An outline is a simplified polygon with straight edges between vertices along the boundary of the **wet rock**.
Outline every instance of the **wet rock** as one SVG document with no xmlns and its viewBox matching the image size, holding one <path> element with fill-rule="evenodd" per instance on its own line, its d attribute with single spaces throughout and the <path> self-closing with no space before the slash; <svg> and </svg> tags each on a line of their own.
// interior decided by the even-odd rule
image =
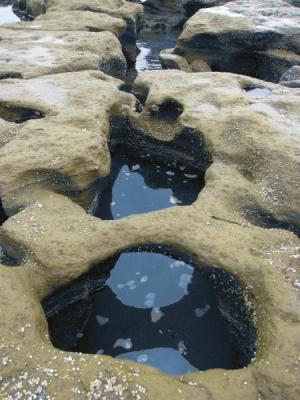
<svg viewBox="0 0 300 400">
<path fill-rule="evenodd" d="M 86 203 L 86 200 L 80 199 L 80 193 L 85 190 L 99 177 L 107 175 L 109 171 L 110 159 L 107 144 L 107 140 L 109 132 L 109 117 L 127 104 L 132 107 L 135 103 L 134 97 L 118 90 L 122 82 L 96 71 L 59 74 L 33 79 L 4 81 L 0 82 L 0 118 L 5 121 L 3 130 L 9 127 L 12 132 L 12 137 L 8 138 L 4 137 L 4 145 L 1 149 L 0 161 L 1 165 L 0 190 L 4 208 L 18 207 L 30 197 L 29 188 L 33 186 L 40 187 L 50 187 L 54 190 L 66 192 L 77 201 Z"/>
<path fill-rule="evenodd" d="M 45 12 L 56 12 L 65 13 L 69 11 L 87 11 L 99 14 L 105 14 L 116 18 L 120 18 L 124 20 L 126 24 L 126 30 L 120 38 L 126 57 L 131 61 L 135 61 L 136 55 L 136 42 L 137 36 L 142 24 L 143 12 L 143 8 L 141 5 L 123 0 L 80 0 L 82 1 L 73 0 L 68 2 L 61 0 L 53 0 L 47 3 L 43 0 L 14 0 L 14 11 L 22 17 L 31 19 Z"/>
<path fill-rule="evenodd" d="M 182 7 L 181 3 L 174 0 L 146 0 L 143 4 L 145 13 L 144 22 L 144 26 L 151 29 L 156 30 L 168 31 L 181 28 L 185 20 L 184 12 L 184 8 Z"/>
<path fill-rule="evenodd" d="M 230 1 L 222 6 L 202 9 L 189 19 L 176 45 L 175 53 L 185 57 L 189 63 L 198 58 L 204 59 L 214 71 L 232 72 L 251 76 L 270 81 L 278 82 L 282 74 L 290 67 L 300 62 L 299 54 L 300 32 L 299 28 L 300 16 L 299 8 L 293 6 L 284 1 L 264 0 L 256 0 L 251 2 L 251 8 L 246 0 Z"/>
<path fill-rule="evenodd" d="M 300 66 L 294 66 L 289 69 L 281 76 L 280 80 L 280 84 L 290 87 L 300 87 Z"/>
<path fill-rule="evenodd" d="M 118 78 L 124 78 L 126 74 L 126 61 L 119 42 L 115 36 L 109 32 L 73 32 L 53 31 L 49 32 L 35 30 L 29 31 L 2 29 L 0 33 L 1 47 L 0 75 L 10 77 L 16 76 L 24 78 L 29 78 L 58 73 L 71 71 L 90 70 L 100 70 Z"/>
<path fill-rule="evenodd" d="M 190 17 L 198 11 L 199 9 L 204 8 L 212 7 L 220 5 L 230 0 L 183 0 L 182 2 L 186 12 L 187 17 Z"/>
</svg>

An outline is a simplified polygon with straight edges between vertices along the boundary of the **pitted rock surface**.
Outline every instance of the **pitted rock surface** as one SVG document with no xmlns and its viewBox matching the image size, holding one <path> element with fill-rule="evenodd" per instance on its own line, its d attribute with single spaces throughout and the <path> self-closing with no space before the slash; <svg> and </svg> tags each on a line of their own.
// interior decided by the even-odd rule
<svg viewBox="0 0 300 400">
<path fill-rule="evenodd" d="M 53 75 L 27 80 L 5 80 L 0 83 L 1 89 L 0 112 L 2 119 L 10 119 L 10 131 L 15 131 L 11 137 L 9 133 L 3 140 L 8 143 L 1 148 L 0 164 L 1 175 L 0 182 L 1 197 L 5 208 L 19 207 L 26 200 L 28 189 L 33 186 L 51 187 L 59 192 L 66 191 L 80 202 L 82 191 L 87 189 L 96 179 L 109 173 L 110 159 L 107 143 L 109 132 L 109 119 L 115 112 L 120 112 L 126 104 L 133 105 L 135 98 L 117 89 L 123 83 L 99 72 L 79 72 Z M 29 120 L 20 124 L 13 123 L 14 118 L 20 118 L 19 114 L 13 110 L 20 110 L 21 115 L 26 109 L 32 109 L 44 114 L 44 118 Z"/>
</svg>

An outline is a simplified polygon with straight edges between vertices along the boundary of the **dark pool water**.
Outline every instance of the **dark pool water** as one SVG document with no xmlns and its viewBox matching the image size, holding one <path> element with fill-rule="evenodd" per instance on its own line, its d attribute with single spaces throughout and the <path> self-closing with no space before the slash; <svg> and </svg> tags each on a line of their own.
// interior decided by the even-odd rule
<svg viewBox="0 0 300 400">
<path fill-rule="evenodd" d="M 204 177 L 194 173 L 189 173 L 185 166 L 177 166 L 176 164 L 162 165 L 143 158 L 135 159 L 130 157 L 122 147 L 113 152 L 111 172 L 109 179 L 104 190 L 99 197 L 97 201 L 97 206 L 94 215 L 102 219 L 118 219 L 135 214 L 140 214 L 166 208 L 191 204 L 196 200 L 199 193 L 204 185 Z"/>
<path fill-rule="evenodd" d="M 104 288 L 93 299 L 92 311 L 85 329 L 77 335 L 80 339 L 76 351 L 109 355 L 118 358 L 129 359 L 141 364 L 149 364 L 168 374 L 181 374 L 214 368 L 235 369 L 241 367 L 239 348 L 234 338 L 229 332 L 226 322 L 220 311 L 218 295 L 210 280 L 197 269 L 178 258 L 150 251 L 122 252 L 112 270 Z"/>
</svg>

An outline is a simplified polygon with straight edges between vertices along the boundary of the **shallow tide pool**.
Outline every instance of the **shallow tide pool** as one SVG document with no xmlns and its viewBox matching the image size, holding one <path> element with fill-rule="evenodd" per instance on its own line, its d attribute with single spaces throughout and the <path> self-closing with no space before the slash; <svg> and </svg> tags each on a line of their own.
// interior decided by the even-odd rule
<svg viewBox="0 0 300 400">
<path fill-rule="evenodd" d="M 230 333 L 220 311 L 218 295 L 210 280 L 197 269 L 178 258 L 150 251 L 123 252 L 116 261 L 104 288 L 93 299 L 92 311 L 85 329 L 78 335 L 80 339 L 76 351 L 109 355 L 114 357 L 133 360 L 138 363 L 151 365 L 168 374 L 181 374 L 214 368 L 236 369 L 241 366 L 239 350 L 235 340 Z"/>
<path fill-rule="evenodd" d="M 140 214 L 161 209 L 192 204 L 197 198 L 199 193 L 204 185 L 204 177 L 194 173 L 189 173 L 185 166 L 177 166 L 176 164 L 162 165 L 146 159 L 134 159 L 127 155 L 125 151 L 121 148 L 114 151 L 112 158 L 112 165 L 109 180 L 103 192 L 99 195 L 98 202 L 94 215 L 102 219 L 118 219 L 135 214 Z"/>
</svg>

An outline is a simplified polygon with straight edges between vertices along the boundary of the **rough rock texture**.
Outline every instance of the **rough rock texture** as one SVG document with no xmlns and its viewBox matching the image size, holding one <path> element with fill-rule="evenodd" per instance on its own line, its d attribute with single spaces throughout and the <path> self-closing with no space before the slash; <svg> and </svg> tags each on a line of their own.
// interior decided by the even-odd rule
<svg viewBox="0 0 300 400">
<path fill-rule="evenodd" d="M 117 89 L 123 83 L 99 72 L 80 72 L 75 73 L 60 74 L 22 81 L 12 80 L 0 82 L 0 121 L 4 120 L 3 137 L 1 134 L 1 142 L 5 144 L 0 150 L 0 191 L 3 205 L 10 214 L 9 208 L 19 207 L 29 195 L 28 190 L 32 185 L 45 187 L 49 187 L 60 192 L 67 192 L 76 198 L 98 178 L 109 173 L 110 159 L 107 147 L 107 140 L 109 133 L 109 117 L 120 111 L 125 104 L 134 104 L 134 99 L 129 95 Z"/>
<path fill-rule="evenodd" d="M 182 0 L 183 6 L 185 8 L 187 17 L 190 17 L 198 11 L 199 9 L 204 8 L 212 7 L 220 5 L 231 0 Z"/>
<path fill-rule="evenodd" d="M 132 122 L 136 128 L 165 140 L 170 140 L 185 127 L 193 128 L 202 135 L 215 162 L 219 162 L 238 171 L 248 189 L 236 193 L 235 205 L 250 221 L 256 214 L 257 222 L 272 219 L 284 224 L 296 224 L 295 229 L 299 229 L 300 211 L 299 193 L 300 189 L 298 177 L 300 166 L 299 151 L 300 139 L 298 134 L 300 121 L 298 112 L 300 91 L 246 77 L 222 73 L 212 73 L 188 74 L 173 70 L 154 73 L 145 73 L 136 80 L 134 89 L 140 98 L 147 98 L 144 110 L 137 118 L 133 115 Z M 164 129 L 161 128 L 161 119 L 153 117 L 153 110 L 162 107 L 167 100 L 182 106 L 184 110 L 175 123 L 165 124 Z M 255 88 L 266 88 L 262 93 L 250 92 Z"/>
<path fill-rule="evenodd" d="M 290 68 L 281 76 L 280 81 L 281 84 L 287 86 L 292 87 L 296 87 L 300 88 L 300 66 L 297 65 Z"/>
<path fill-rule="evenodd" d="M 71 71 L 90 70 L 100 70 L 118 78 L 124 79 L 127 67 L 125 58 L 122 52 L 121 46 L 117 38 L 110 32 L 70 32 L 54 31 L 50 32 L 40 31 L 30 31 L 3 29 L 0 32 L 1 49 L 0 52 L 0 78 L 11 77 L 30 78 L 39 76 Z"/>
<path fill-rule="evenodd" d="M 194 204 L 122 219 L 118 221 L 102 221 L 91 216 L 65 196 L 55 194 L 47 184 L 42 182 L 27 194 L 27 208 L 7 220 L 1 228 L 2 241 L 17 254 L 24 265 L 19 268 L 0 267 L 1 341 L 0 348 L 2 390 L 5 400 L 41 393 L 55 399 L 95 399 L 99 398 L 126 399 L 230 400 L 234 399 L 298 400 L 300 395 L 299 376 L 299 282 L 300 276 L 299 253 L 300 242 L 294 234 L 285 230 L 260 228 L 261 221 L 255 219 L 261 209 L 273 214 L 286 228 L 299 216 L 299 185 L 296 180 L 299 140 L 295 132 L 298 123 L 299 90 L 230 74 L 209 73 L 189 74 L 177 71 L 162 71 L 142 74 L 136 82 L 134 90 L 145 103 L 145 110 L 139 114 L 133 111 L 132 96 L 116 91 L 117 82 L 99 73 L 83 73 L 57 75 L 28 81 L 3 83 L 11 86 L 5 101 L 11 101 L 25 84 L 23 104 L 37 105 L 24 95 L 34 83 L 59 86 L 62 92 L 56 92 L 55 102 L 65 94 L 64 106 L 44 102 L 40 111 L 46 114 L 46 119 L 26 122 L 17 134 L 21 136 L 2 148 L 0 172 L 6 166 L 10 179 L 5 181 L 6 174 L 1 175 L 0 192 L 24 185 L 24 172 L 38 169 L 42 160 L 45 172 L 51 165 L 51 158 L 64 152 L 55 169 L 83 187 L 101 174 L 91 171 L 95 163 L 80 159 L 95 150 L 102 176 L 108 173 L 107 133 L 102 134 L 102 149 L 97 151 L 101 123 L 95 133 L 96 123 L 105 120 L 107 128 L 108 109 L 115 109 L 115 114 L 129 119 L 135 128 L 166 143 L 188 126 L 206 144 L 214 161 L 206 173 L 206 186 Z M 91 266 L 123 249 L 135 245 L 153 243 L 173 246 L 194 255 L 199 265 L 219 267 L 235 275 L 256 297 L 255 319 L 259 336 L 256 360 L 244 369 L 232 371 L 214 370 L 176 377 L 169 377 L 152 368 L 99 355 L 86 355 L 62 352 L 53 348 L 49 340 L 46 321 L 40 304 L 41 300 L 60 285 L 71 281 L 83 273 Z M 183 113 L 171 122 L 166 122 L 158 111 L 167 99 L 183 108 Z M 266 98 L 250 98 L 245 89 L 262 86 L 272 91 Z M 50 137 L 46 143 L 36 129 L 44 129 L 47 136 L 56 132 L 62 138 Z M 73 129 L 77 128 L 81 148 L 75 147 Z M 120 103 L 113 105 L 113 98 L 129 105 L 119 109 Z M 52 129 L 61 122 L 70 130 Z M 12 154 L 22 159 L 8 165 Z M 12 202 L 15 195 L 6 194 L 6 202 Z M 246 212 L 257 208 L 253 215 Z M 83 102 L 86 108 L 78 110 Z"/>
<path fill-rule="evenodd" d="M 153 30 L 161 30 L 165 31 L 172 30 L 182 27 L 185 19 L 184 13 L 184 9 L 181 4 L 181 3 L 174 0 L 147 0 L 143 3 L 145 15 L 144 20 L 144 27 L 149 28 Z"/>
<path fill-rule="evenodd" d="M 14 0 L 13 5 L 14 10 L 17 15 L 31 19 L 46 12 L 58 12 L 62 13 L 76 10 L 87 11 L 95 13 L 99 13 L 114 17 L 123 19 L 126 23 L 126 29 L 124 33 L 120 38 L 126 56 L 130 61 L 134 61 L 136 57 L 136 43 L 137 35 L 141 27 L 143 15 L 143 8 L 141 5 L 123 0 L 71 0 L 67 1 L 59 0 L 50 0 L 46 2 L 45 0 Z"/>
<path fill-rule="evenodd" d="M 166 49 L 159 54 L 159 58 L 163 69 L 176 69 L 187 72 L 207 72 L 211 71 L 210 66 L 204 61 L 200 59 L 194 60 L 189 65 L 185 58 L 181 56 L 174 54 L 174 49 Z"/>
<path fill-rule="evenodd" d="M 126 29 L 126 24 L 124 20 L 120 18 L 112 17 L 106 14 L 96 13 L 88 11 L 69 11 L 66 13 L 62 13 L 58 11 L 48 12 L 39 16 L 32 22 L 25 22 L 23 21 L 5 26 L 10 29 L 31 30 L 56 31 L 86 31 L 95 32 L 108 31 L 113 33 L 118 37 L 122 36 Z"/>
<path fill-rule="evenodd" d="M 213 70 L 231 72 L 253 76 L 262 79 L 278 82 L 280 77 L 289 67 L 300 63 L 300 9 L 284 1 L 264 0 L 252 0 L 250 6 L 247 0 L 235 0 L 220 6 L 200 10 L 193 17 L 189 19 L 176 45 L 175 53 L 185 57 L 189 63 L 195 59 L 201 58 L 209 64 Z"/>
</svg>

